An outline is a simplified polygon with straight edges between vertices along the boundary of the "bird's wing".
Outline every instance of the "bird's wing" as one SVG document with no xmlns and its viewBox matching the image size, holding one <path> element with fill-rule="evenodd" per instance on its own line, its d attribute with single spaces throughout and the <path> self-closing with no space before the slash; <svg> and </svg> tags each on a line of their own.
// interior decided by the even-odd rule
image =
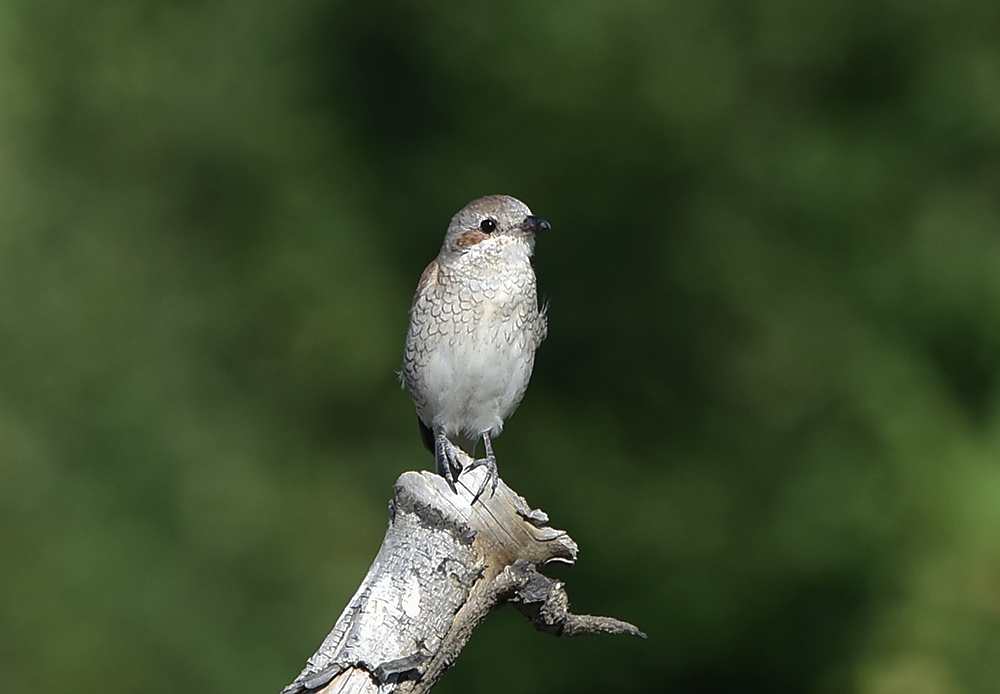
<svg viewBox="0 0 1000 694">
<path fill-rule="evenodd" d="M 438 268 L 437 260 L 435 259 L 430 262 L 423 272 L 416 288 L 413 300 L 415 304 L 417 299 L 430 283 L 437 282 Z"/>
</svg>

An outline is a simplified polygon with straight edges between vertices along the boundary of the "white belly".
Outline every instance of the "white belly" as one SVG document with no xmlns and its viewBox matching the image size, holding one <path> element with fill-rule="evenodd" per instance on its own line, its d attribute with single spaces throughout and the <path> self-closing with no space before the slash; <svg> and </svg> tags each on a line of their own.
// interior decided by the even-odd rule
<svg viewBox="0 0 1000 694">
<path fill-rule="evenodd" d="M 510 322 L 492 320 L 485 315 L 471 331 L 461 330 L 442 336 L 423 370 L 422 389 L 427 399 L 422 418 L 435 427 L 440 426 L 449 434 L 477 438 L 484 432 L 499 433 L 505 420 L 518 405 L 525 391 L 532 371 L 535 347 L 533 336 L 515 332 Z"/>
<path fill-rule="evenodd" d="M 525 244 L 510 242 L 496 248 L 509 255 L 491 259 L 482 267 L 465 267 L 462 272 L 442 269 L 418 294 L 412 311 L 402 375 L 404 382 L 412 395 L 421 421 L 432 429 L 442 429 L 449 438 L 462 437 L 475 441 L 485 433 L 498 434 L 506 418 L 515 410 L 523 396 L 532 372 L 535 351 L 545 332 L 545 316 L 538 309 L 534 275 L 529 262 L 530 250 Z M 496 263 L 507 269 L 502 274 L 495 271 Z"/>
</svg>

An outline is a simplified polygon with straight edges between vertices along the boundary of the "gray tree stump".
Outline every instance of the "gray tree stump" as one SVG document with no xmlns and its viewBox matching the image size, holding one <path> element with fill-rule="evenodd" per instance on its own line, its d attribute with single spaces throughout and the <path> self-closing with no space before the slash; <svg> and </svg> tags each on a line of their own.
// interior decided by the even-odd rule
<svg viewBox="0 0 1000 694">
<path fill-rule="evenodd" d="M 537 567 L 553 562 L 574 563 L 578 545 L 563 531 L 547 527 L 548 518 L 542 511 L 532 509 L 501 480 L 493 497 L 487 492 L 472 506 L 472 498 L 487 473 L 483 467 L 463 473 L 455 495 L 441 476 L 427 472 L 405 472 L 397 481 L 385 539 L 364 581 L 317 652 L 308 660 L 305 669 L 281 694 L 416 693 L 429 691 L 456 659 L 476 628 L 493 608 L 509 603 L 533 621 L 537 629 L 555 635 L 618 633 L 645 636 L 633 625 L 613 618 L 570 614 L 564 585 L 537 572 Z"/>
</svg>

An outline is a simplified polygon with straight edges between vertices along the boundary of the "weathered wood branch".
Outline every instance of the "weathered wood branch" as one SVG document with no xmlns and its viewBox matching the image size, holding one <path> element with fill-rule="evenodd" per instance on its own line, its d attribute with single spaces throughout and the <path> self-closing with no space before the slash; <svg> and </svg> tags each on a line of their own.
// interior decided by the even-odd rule
<svg viewBox="0 0 1000 694">
<path fill-rule="evenodd" d="M 397 480 L 385 539 L 365 579 L 330 633 L 296 679 L 281 694 L 348 694 L 397 692 L 411 694 L 429 691 L 456 659 L 473 632 L 492 609 L 508 602 L 534 622 L 536 628 L 549 634 L 570 636 L 599 633 L 643 634 L 635 626 L 613 618 L 570 614 L 564 585 L 539 573 L 536 568 L 552 562 L 574 563 L 578 546 L 565 532 L 548 527 L 545 513 L 532 509 L 501 480 L 493 496 L 487 491 L 474 505 L 470 503 L 486 472 L 484 467 L 463 473 L 455 495 L 440 476 L 427 472 L 406 472 Z"/>
</svg>

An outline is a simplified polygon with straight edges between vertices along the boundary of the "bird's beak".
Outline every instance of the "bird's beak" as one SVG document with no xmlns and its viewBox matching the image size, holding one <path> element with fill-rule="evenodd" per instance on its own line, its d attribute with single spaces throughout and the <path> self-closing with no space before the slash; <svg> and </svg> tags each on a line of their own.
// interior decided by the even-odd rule
<svg viewBox="0 0 1000 694">
<path fill-rule="evenodd" d="M 519 227 L 524 233 L 531 234 L 536 234 L 541 231 L 549 230 L 551 226 L 549 222 L 543 218 L 533 215 L 527 215 Z"/>
</svg>

